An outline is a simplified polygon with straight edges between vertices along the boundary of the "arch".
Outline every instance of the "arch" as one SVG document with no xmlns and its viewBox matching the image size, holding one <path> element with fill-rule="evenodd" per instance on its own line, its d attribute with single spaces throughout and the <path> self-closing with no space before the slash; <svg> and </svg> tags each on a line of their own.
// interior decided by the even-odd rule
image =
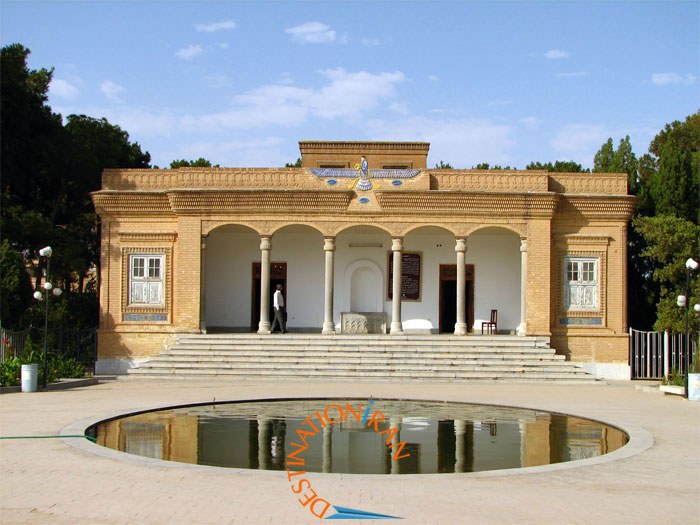
<svg viewBox="0 0 700 525">
<path fill-rule="evenodd" d="M 378 312 L 383 311 L 383 301 L 384 277 L 380 267 L 375 262 L 368 259 L 361 259 L 355 261 L 346 268 L 344 279 L 345 285 L 344 289 L 348 291 L 346 301 L 343 311 L 361 311 Z M 355 309 L 355 306 L 361 307 L 362 310 Z"/>
<path fill-rule="evenodd" d="M 312 230 L 315 232 L 325 236 L 324 231 L 317 225 L 309 223 L 285 223 L 277 226 L 276 225 L 272 233 L 273 236 L 279 233 L 307 233 L 308 230 Z"/>
<path fill-rule="evenodd" d="M 426 224 L 416 225 L 412 226 L 404 232 L 404 236 L 415 234 L 448 233 L 456 237 L 457 235 L 455 231 L 444 224 L 437 224 Z"/>
<path fill-rule="evenodd" d="M 243 222 L 221 221 L 202 221 L 202 235 L 207 236 L 216 232 L 220 233 L 225 232 L 236 232 L 251 231 L 259 235 L 261 234 L 259 230 L 249 223 Z"/>
<path fill-rule="evenodd" d="M 396 236 L 396 233 L 391 231 L 387 228 L 381 225 L 373 224 L 355 224 L 351 225 L 343 225 L 340 229 L 335 232 L 335 235 L 338 236 L 342 234 L 354 233 L 367 234 L 367 233 L 374 234 L 380 233 L 387 234 L 391 236 Z"/>
<path fill-rule="evenodd" d="M 480 225 L 475 225 L 472 230 L 471 228 L 467 235 L 470 236 L 476 234 L 493 234 L 500 235 L 508 233 L 516 235 L 520 237 L 524 236 L 527 229 L 526 224 L 519 225 L 507 224 L 500 225 L 488 224 L 482 224 Z"/>
<path fill-rule="evenodd" d="M 246 331 L 250 330 L 251 306 L 250 299 L 252 292 L 251 274 L 253 261 L 260 261 L 260 236 L 257 230 L 245 224 L 233 223 L 222 223 L 211 229 L 207 235 L 203 250 L 204 266 L 203 270 L 204 304 L 204 323 L 207 330 Z"/>
<path fill-rule="evenodd" d="M 467 239 L 466 263 L 474 265 L 474 331 L 480 333 L 482 322 L 489 321 L 492 308 L 498 310 L 498 330 L 515 333 L 521 319 L 521 269 L 520 236 L 514 229 L 505 226 L 485 225 L 472 232 Z"/>
</svg>

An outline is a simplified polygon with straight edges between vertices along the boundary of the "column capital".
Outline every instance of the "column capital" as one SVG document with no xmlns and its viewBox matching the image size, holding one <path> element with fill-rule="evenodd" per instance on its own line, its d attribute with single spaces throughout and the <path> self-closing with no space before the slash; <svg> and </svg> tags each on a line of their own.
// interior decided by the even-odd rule
<svg viewBox="0 0 700 525">
<path fill-rule="evenodd" d="M 528 245 L 527 238 L 525 237 L 521 237 L 520 240 L 521 242 L 520 247 L 520 251 L 523 252 L 527 252 Z"/>
<path fill-rule="evenodd" d="M 392 251 L 402 251 L 403 249 L 403 237 L 393 237 L 392 240 Z"/>
<path fill-rule="evenodd" d="M 271 236 L 260 236 L 260 250 L 267 251 L 271 250 Z"/>
<path fill-rule="evenodd" d="M 466 252 L 467 250 L 467 239 L 465 238 L 456 238 L 456 242 L 455 251 L 458 252 Z"/>
<path fill-rule="evenodd" d="M 324 251 L 335 251 L 336 247 L 335 242 L 335 237 L 324 237 Z"/>
</svg>

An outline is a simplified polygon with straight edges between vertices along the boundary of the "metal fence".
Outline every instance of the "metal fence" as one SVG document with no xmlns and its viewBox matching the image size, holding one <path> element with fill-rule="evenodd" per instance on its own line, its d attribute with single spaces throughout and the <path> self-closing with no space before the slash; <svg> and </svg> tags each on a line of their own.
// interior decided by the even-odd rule
<svg viewBox="0 0 700 525">
<path fill-rule="evenodd" d="M 61 355 L 67 358 L 72 358 L 84 364 L 87 368 L 94 369 L 97 353 L 97 328 L 83 329 L 67 329 L 63 327 L 48 329 L 47 351 Z M 43 349 L 44 333 L 44 328 L 31 327 L 21 331 L 0 330 L 0 361 L 20 355 L 24 348 L 27 337 L 31 336 L 33 343 Z"/>
<path fill-rule="evenodd" d="M 631 373 L 631 379 L 660 379 L 667 376 L 673 371 L 685 375 L 685 359 L 686 351 L 690 351 L 691 363 L 698 343 L 693 335 L 691 340 L 684 334 L 678 334 L 672 335 L 667 332 L 657 332 L 641 331 L 630 328 L 629 332 L 630 336 L 629 341 L 630 353 L 629 358 Z"/>
</svg>

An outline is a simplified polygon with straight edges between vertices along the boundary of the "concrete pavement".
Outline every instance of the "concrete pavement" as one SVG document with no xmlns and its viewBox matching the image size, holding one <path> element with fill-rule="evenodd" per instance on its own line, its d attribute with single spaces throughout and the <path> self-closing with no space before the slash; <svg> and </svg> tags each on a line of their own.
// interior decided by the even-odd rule
<svg viewBox="0 0 700 525">
<path fill-rule="evenodd" d="M 700 523 L 700 403 L 640 391 L 627 381 L 601 386 L 536 384 L 451 384 L 242 382 L 238 383 L 109 381 L 95 386 L 62 391 L 0 395 L 0 436 L 38 436 L 81 433 L 90 422 L 116 415 L 150 408 L 200 402 L 277 397 L 391 397 L 489 403 L 557 411 L 605 421 L 630 431 L 630 444 L 612 454 L 581 462 L 490 473 L 434 475 L 378 476 L 310 473 L 307 477 L 319 495 L 337 505 L 399 516 L 407 523 L 541 524 L 546 523 Z M 0 524 L 140 524 L 316 523 L 320 522 L 298 502 L 285 473 L 186 465 L 137 457 L 105 449 L 80 438 L 0 440 Z"/>
</svg>

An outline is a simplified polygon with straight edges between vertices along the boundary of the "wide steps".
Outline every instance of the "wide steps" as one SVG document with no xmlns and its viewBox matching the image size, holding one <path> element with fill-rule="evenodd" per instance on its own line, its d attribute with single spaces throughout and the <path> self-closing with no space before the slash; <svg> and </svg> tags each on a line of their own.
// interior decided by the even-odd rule
<svg viewBox="0 0 700 525">
<path fill-rule="evenodd" d="M 228 334 L 177 335 L 175 344 L 129 372 L 128 378 L 171 379 L 265 380 L 424 381 L 518 381 L 594 382 L 595 378 L 565 360 L 550 347 L 548 338 L 507 336 L 470 336 L 466 337 L 419 335 L 387 336 L 365 335 L 349 335 L 327 336 L 298 334 L 286 335 Z"/>
</svg>

